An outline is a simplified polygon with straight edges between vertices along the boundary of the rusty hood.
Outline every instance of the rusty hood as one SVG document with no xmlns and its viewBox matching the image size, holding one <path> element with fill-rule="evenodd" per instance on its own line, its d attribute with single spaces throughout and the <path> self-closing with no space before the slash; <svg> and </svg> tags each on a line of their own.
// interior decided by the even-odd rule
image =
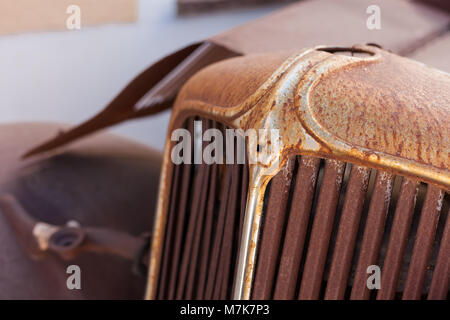
<svg viewBox="0 0 450 320">
<path fill-rule="evenodd" d="M 450 75 L 410 59 L 399 56 L 373 46 L 355 46 L 350 48 L 322 47 L 301 50 L 291 55 L 285 52 L 251 55 L 226 60 L 207 67 L 192 77 L 181 90 L 175 103 L 172 118 L 182 117 L 188 114 L 208 117 L 240 129 L 278 129 L 282 140 L 281 155 L 286 159 L 291 153 L 300 154 L 311 153 L 396 172 L 449 188 L 450 184 Z M 347 49 L 352 56 L 341 55 Z"/>
</svg>

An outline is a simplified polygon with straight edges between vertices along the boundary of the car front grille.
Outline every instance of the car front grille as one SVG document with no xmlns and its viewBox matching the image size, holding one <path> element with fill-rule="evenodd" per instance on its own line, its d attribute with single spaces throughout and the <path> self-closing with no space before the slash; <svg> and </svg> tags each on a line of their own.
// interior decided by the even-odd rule
<svg viewBox="0 0 450 320">
<path fill-rule="evenodd" d="M 252 299 L 391 299 L 397 298 L 412 299 L 428 298 L 446 299 L 448 287 L 448 250 L 449 246 L 448 195 L 438 188 L 385 172 L 347 163 L 304 156 L 290 159 L 286 167 L 274 178 L 268 191 L 267 207 L 263 216 L 264 221 L 252 293 Z M 379 290 L 368 290 L 367 281 L 372 272 L 367 271 L 372 264 L 381 268 L 381 285 Z"/>
<path fill-rule="evenodd" d="M 449 194 L 437 187 L 387 172 L 339 161 L 300 155 L 289 158 L 285 166 L 270 182 L 266 191 L 251 294 L 252 299 L 445 299 L 448 295 L 449 254 L 450 250 Z M 173 166 L 173 177 L 162 252 L 156 298 L 161 299 L 231 299 L 232 294 L 248 190 L 249 173 L 248 164 L 182 164 Z M 381 288 L 374 290 L 368 290 L 367 280 L 372 273 L 367 268 L 372 265 L 381 268 Z M 209 120 L 203 120 L 204 128 L 212 127 L 224 130 L 225 126 Z M 186 122 L 186 127 L 192 131 L 191 119 Z"/>
<path fill-rule="evenodd" d="M 238 165 L 202 164 L 198 165 L 190 164 L 174 165 L 171 195 L 161 265 L 161 270 L 157 294 L 158 299 L 225 299 L 231 297 L 234 271 L 236 265 L 240 231 L 245 211 L 248 183 L 248 166 L 242 164 Z M 213 127 L 220 128 L 221 126 L 210 121 L 203 121 L 203 128 Z"/>
</svg>

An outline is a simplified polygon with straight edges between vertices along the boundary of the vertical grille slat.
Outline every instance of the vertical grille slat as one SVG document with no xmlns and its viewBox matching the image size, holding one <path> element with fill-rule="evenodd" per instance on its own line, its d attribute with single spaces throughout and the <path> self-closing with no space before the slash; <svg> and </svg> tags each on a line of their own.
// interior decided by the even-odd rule
<svg viewBox="0 0 450 320">
<path fill-rule="evenodd" d="M 226 170 L 225 177 L 221 186 L 222 190 L 220 197 L 220 205 L 218 221 L 216 223 L 216 227 L 214 233 L 213 249 L 208 272 L 206 292 L 205 293 L 205 299 L 213 299 L 214 289 L 217 284 L 217 274 L 219 264 L 220 252 L 222 245 L 223 234 L 225 223 L 227 203 L 232 177 L 232 170 Z"/>
<path fill-rule="evenodd" d="M 198 257 L 200 249 L 200 242 L 205 216 L 205 212 L 208 192 L 204 192 L 208 190 L 210 175 L 210 166 L 204 165 L 200 165 L 199 170 L 203 172 L 203 180 L 201 184 L 201 189 L 203 192 L 199 191 L 201 195 L 200 196 L 200 200 L 198 206 L 198 213 L 197 220 L 195 224 L 194 238 L 193 242 L 193 246 L 191 250 L 191 255 L 187 257 L 190 261 L 187 278 L 186 290 L 185 291 L 184 299 L 192 299 L 193 297 L 194 283 L 196 278 Z"/>
<path fill-rule="evenodd" d="M 184 226 L 184 221 L 186 214 L 186 208 L 188 197 L 188 192 L 190 185 L 191 169 L 191 165 L 183 165 L 182 185 L 180 195 L 180 200 L 176 200 L 178 202 L 177 216 L 174 235 L 174 243 L 172 259 L 168 289 L 168 299 L 173 299 L 175 296 L 176 285 L 178 270 L 180 253 L 184 234 L 183 230 Z"/>
<path fill-rule="evenodd" d="M 232 246 L 233 234 L 237 204 L 239 185 L 239 166 L 236 165 L 231 168 L 232 174 L 231 184 L 227 202 L 227 208 L 224 232 L 223 236 L 222 245 L 219 262 L 219 274 L 217 283 L 221 285 L 216 285 L 213 299 L 225 299 L 227 294 L 229 274 L 230 270 L 230 263 L 232 252 Z"/>
<path fill-rule="evenodd" d="M 441 242 L 442 244 L 439 251 L 437 262 L 435 267 L 433 276 L 428 296 L 427 298 L 433 300 L 442 300 L 447 298 L 450 279 L 450 215 L 450 208 L 447 214 L 443 236 Z"/>
<path fill-rule="evenodd" d="M 422 210 L 413 251 L 403 294 L 403 299 L 416 300 L 421 298 L 425 277 L 434 239 L 438 222 L 443 199 L 443 191 L 435 186 L 430 185 L 428 189 Z"/>
<path fill-rule="evenodd" d="M 225 258 L 223 262 L 225 266 L 225 270 L 222 285 L 220 299 L 226 299 L 231 297 L 232 293 L 231 289 L 232 287 L 232 281 L 234 278 L 234 270 L 232 267 L 233 261 L 237 261 L 237 254 L 233 255 L 233 252 L 237 252 L 240 231 L 236 226 L 236 224 L 239 226 L 241 222 L 241 209 L 238 205 L 241 201 L 242 196 L 239 192 L 243 193 L 242 186 L 242 176 L 244 170 L 241 165 L 237 165 L 232 168 L 237 172 L 235 183 L 233 181 L 233 193 L 232 204 L 230 207 L 229 213 L 230 217 L 226 243 L 228 248 L 227 249 Z M 236 236 L 235 229 L 239 230 L 237 238 Z M 245 202 L 243 206 L 244 214 L 245 212 Z M 245 190 L 244 194 L 247 194 Z"/>
<path fill-rule="evenodd" d="M 192 165 L 188 164 L 184 164 L 183 167 L 182 181 L 181 192 L 175 196 L 175 202 L 171 205 L 177 205 L 177 213 L 175 221 L 176 221 L 174 236 L 174 244 L 172 254 L 172 261 L 170 271 L 167 299 L 171 299 L 175 298 L 180 258 L 181 254 L 181 250 L 185 234 L 184 229 L 185 220 L 187 217 L 187 211 L 186 209 L 188 204 L 189 192 L 191 184 Z M 193 122 L 189 121 L 188 127 L 192 135 L 193 129 Z"/>
<path fill-rule="evenodd" d="M 391 192 L 393 184 L 393 175 L 385 172 L 378 172 L 374 189 L 369 209 L 359 256 L 350 298 L 353 300 L 368 299 L 370 294 L 366 285 L 367 275 L 367 267 L 371 265 L 376 265 L 384 230 L 385 224 L 390 202 Z"/>
<path fill-rule="evenodd" d="M 402 182 L 400 193 L 397 203 L 392 228 L 390 234 L 389 242 L 385 260 L 384 259 L 383 270 L 389 271 L 384 273 L 381 279 L 381 287 L 379 293 L 378 291 L 377 299 L 384 300 L 393 299 L 396 293 L 400 271 L 401 271 L 402 261 L 405 251 L 413 217 L 419 185 L 419 182 L 404 178 Z"/>
<path fill-rule="evenodd" d="M 370 174 L 370 169 L 358 166 L 353 166 L 351 171 L 343 207 L 337 236 L 325 295 L 325 299 L 343 299 L 347 288 L 348 279 L 349 275 L 361 217 L 364 205 Z"/>
<path fill-rule="evenodd" d="M 218 174 L 218 168 L 216 164 L 213 164 L 211 171 L 211 177 L 209 187 L 208 201 L 206 214 L 205 221 L 205 227 L 203 231 L 202 237 L 201 248 L 201 253 L 198 282 L 197 287 L 197 292 L 196 299 L 203 299 L 204 297 L 206 286 L 206 280 L 208 267 L 210 248 L 210 243 L 212 238 L 213 222 L 214 209 L 215 205 L 216 197 Z"/>
<path fill-rule="evenodd" d="M 182 299 L 184 295 L 184 292 L 189 265 L 191 261 L 192 249 L 196 226 L 200 215 L 200 202 L 202 186 L 205 174 L 206 174 L 205 170 L 200 170 L 201 166 L 194 174 L 192 196 L 192 200 L 190 204 L 190 213 L 188 219 L 188 223 L 186 235 L 182 252 L 182 256 L 178 276 L 177 286 L 176 299 Z"/>
<path fill-rule="evenodd" d="M 320 164 L 320 159 L 305 156 L 300 158 L 299 163 L 294 191 L 289 216 L 288 224 L 286 230 L 286 235 L 284 240 L 280 264 L 274 296 L 275 299 L 295 299 L 297 285 L 302 254 L 306 236 L 310 213 L 314 197 L 315 190 Z"/>
<path fill-rule="evenodd" d="M 334 219 L 339 198 L 343 175 L 345 167 L 345 163 L 328 159 L 325 166 L 323 180 L 314 219 L 311 236 L 300 288 L 299 299 L 318 299 L 322 284 L 325 266 Z"/>
<path fill-rule="evenodd" d="M 262 234 L 261 247 L 258 258 L 253 293 L 253 299 L 261 300 L 262 299 L 270 299 L 274 282 L 276 266 L 277 266 L 282 232 L 285 221 L 286 214 L 292 176 L 295 164 L 295 158 L 290 158 L 286 166 L 282 169 L 281 174 L 276 175 L 273 180 L 271 185 L 271 189 L 268 201 L 267 212 L 264 222 L 265 226 Z"/>
<path fill-rule="evenodd" d="M 177 299 L 191 299 L 193 294 L 193 289 L 198 255 L 200 238 L 203 227 L 203 223 L 207 196 L 207 192 L 204 192 L 208 185 L 210 170 L 210 166 L 203 164 L 197 166 L 194 176 L 193 187 L 190 206 L 190 212 L 188 222 L 181 263 L 178 282 Z M 202 128 L 207 129 L 210 127 L 209 121 L 203 120 L 202 123 Z"/>
</svg>

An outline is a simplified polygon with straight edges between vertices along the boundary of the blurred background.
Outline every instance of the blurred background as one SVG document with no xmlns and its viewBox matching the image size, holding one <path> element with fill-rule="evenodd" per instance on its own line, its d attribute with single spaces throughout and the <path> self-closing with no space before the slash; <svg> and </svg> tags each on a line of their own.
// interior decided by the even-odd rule
<svg viewBox="0 0 450 320">
<path fill-rule="evenodd" d="M 27 0 L 0 0 L 0 122 L 51 121 L 74 124 L 82 122 L 98 112 L 137 74 L 160 58 L 186 45 L 267 14 L 294 1 L 244 0 L 113 0 Z M 154 117 L 130 122 L 114 127 L 112 131 L 126 136 L 160 150 L 163 148 L 170 110 Z M 442 69 L 447 68 L 450 49 L 450 36 L 448 32 L 436 36 L 409 56 Z M 65 9 L 71 4 L 78 4 L 81 8 L 81 30 L 67 30 L 66 21 L 69 16 Z M 366 13 L 360 12 L 364 20 Z"/>
<path fill-rule="evenodd" d="M 53 7 L 55 1 L 43 1 L 38 5 L 47 2 L 48 6 L 39 11 L 47 12 L 47 17 L 38 17 L 39 13 L 26 5 L 22 6 L 17 4 L 22 1 L 1 0 L 0 2 L 16 3 L 13 9 L 20 14 L 22 9 L 39 21 L 34 26 L 36 30 L 18 23 L 13 18 L 9 26 L 3 23 L 0 33 L 0 122 L 31 121 L 54 121 L 75 124 L 87 119 L 99 111 L 131 80 L 145 68 L 160 58 L 184 46 L 271 12 L 282 6 L 274 4 L 257 7 L 240 9 L 228 9 L 224 12 L 216 10 L 211 13 L 179 15 L 176 0 L 135 0 L 113 1 L 122 3 L 120 9 L 127 9 L 132 12 L 111 10 L 111 0 L 84 1 L 92 7 L 109 8 L 109 16 L 104 12 L 103 22 L 95 25 L 86 25 L 83 15 L 90 11 L 81 9 L 81 30 L 67 30 L 65 26 L 68 15 L 63 5 L 59 10 Z M 119 133 L 161 150 L 163 147 L 170 113 L 166 112 L 155 117 L 126 123 L 112 128 L 113 132 Z M 52 19 L 50 13 L 53 9 L 60 18 L 60 25 L 47 23 L 41 19 Z M 0 15 L 5 14 L 5 10 L 0 10 Z M 5 21 L 1 16 L 0 21 Z"/>
</svg>

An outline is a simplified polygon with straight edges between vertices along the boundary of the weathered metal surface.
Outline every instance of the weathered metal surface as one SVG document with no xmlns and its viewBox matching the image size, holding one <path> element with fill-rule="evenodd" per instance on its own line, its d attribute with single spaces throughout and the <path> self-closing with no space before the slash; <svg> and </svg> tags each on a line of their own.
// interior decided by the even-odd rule
<svg viewBox="0 0 450 320">
<path fill-rule="evenodd" d="M 367 190 L 370 174 L 370 169 L 358 166 L 353 166 L 351 171 L 339 224 L 339 228 L 334 247 L 333 255 L 325 295 L 325 299 L 343 299 L 346 291 L 357 235 Z"/>
<path fill-rule="evenodd" d="M 213 299 L 224 299 L 228 298 L 229 284 L 231 269 L 232 254 L 233 238 L 237 228 L 234 227 L 236 222 L 239 185 L 241 183 L 239 179 L 239 173 L 240 169 L 238 165 L 233 165 L 230 169 L 232 172 L 232 179 L 230 187 L 230 190 L 227 201 L 227 210 L 225 222 L 224 233 L 221 246 L 218 273 L 213 295 Z"/>
<path fill-rule="evenodd" d="M 428 189 L 421 215 L 416 237 L 414 244 L 414 250 L 411 259 L 402 299 L 410 300 L 415 299 L 420 299 L 422 294 L 425 277 L 427 270 L 427 266 L 431 252 L 441 209 L 443 202 L 443 191 L 437 187 L 431 186 Z"/>
<path fill-rule="evenodd" d="M 254 73 L 245 71 L 247 83 L 264 83 L 250 95 L 239 80 L 225 77 L 224 86 L 220 85 L 220 80 L 217 76 L 225 69 L 234 69 L 234 65 L 251 64 L 252 57 L 234 58 L 206 68 L 193 77 L 181 91 L 174 109 L 174 119 L 190 113 L 220 120 L 236 128 L 279 128 L 282 139 L 281 155 L 284 159 L 288 153 L 302 152 L 315 154 L 386 169 L 449 187 L 450 177 L 448 160 L 450 147 L 449 136 L 450 75 L 371 46 L 356 46 L 352 48 L 321 48 L 305 50 L 286 59 L 274 73 L 264 82 L 267 74 L 256 68 Z M 339 52 L 344 50 L 362 53 L 366 57 L 346 56 L 327 52 Z M 207 98 L 204 87 L 209 74 L 214 80 L 214 86 L 208 87 Z M 267 55 L 267 60 L 276 61 L 271 55 Z"/>
<path fill-rule="evenodd" d="M 162 265 L 160 278 L 159 283 L 158 299 L 166 299 L 168 276 L 170 268 L 171 252 L 173 248 L 173 232 L 175 222 L 176 218 L 175 212 L 176 208 L 175 204 L 177 201 L 179 194 L 179 190 L 181 182 L 181 176 L 183 169 L 183 165 L 175 165 L 174 168 L 174 173 L 172 185 L 171 196 L 171 204 L 168 214 L 167 230 L 165 234 L 164 247 L 164 251 L 162 259 Z"/>
<path fill-rule="evenodd" d="M 367 299 L 370 294 L 366 284 L 367 276 L 367 268 L 372 265 L 377 265 L 377 261 L 380 249 L 382 238 L 384 232 L 386 219 L 389 207 L 391 196 L 393 181 L 393 177 L 390 173 L 378 172 L 367 218 L 365 225 L 364 234 L 360 250 L 351 293 L 350 299 L 356 300 Z"/>
<path fill-rule="evenodd" d="M 397 291 L 397 286 L 401 268 L 402 259 L 403 259 L 412 221 L 419 185 L 420 182 L 408 179 L 404 179 L 401 188 L 397 203 L 393 224 L 390 235 L 389 243 L 385 259 L 383 265 L 383 270 L 389 270 L 389 272 L 383 273 L 383 277 L 381 279 L 381 287 L 377 295 L 377 299 L 384 300 L 390 300 L 394 298 Z"/>
<path fill-rule="evenodd" d="M 223 235 L 226 217 L 228 197 L 232 181 L 232 177 L 233 173 L 232 170 L 227 170 L 225 178 L 222 182 L 222 188 L 220 196 L 220 206 L 218 218 L 212 244 L 212 255 L 209 262 L 209 267 L 207 280 L 206 284 L 205 295 L 205 299 L 213 299 L 214 289 L 218 282 L 217 279 L 217 274 L 220 257 L 220 251 Z"/>
<path fill-rule="evenodd" d="M 314 81 L 310 83 L 308 89 L 299 91 L 302 95 L 301 111 L 304 119 L 311 117 L 314 122 L 309 128 L 323 140 L 334 140 L 331 144 L 344 143 L 351 148 L 360 148 L 372 153 L 382 152 L 389 155 L 442 169 L 448 170 L 450 152 L 449 127 L 450 86 L 449 82 L 450 76 L 440 71 L 425 67 L 417 62 L 391 54 L 383 54 L 367 63 L 340 63 L 340 59 L 336 56 L 312 69 L 304 78 L 314 77 Z M 314 73 L 320 73 L 320 78 Z"/>
<path fill-rule="evenodd" d="M 203 202 L 203 206 L 201 200 L 206 192 L 202 192 L 205 176 L 209 173 L 203 168 L 199 169 L 195 172 L 191 189 L 192 187 L 190 198 L 187 205 L 191 208 L 188 210 L 184 208 L 185 212 L 189 212 L 186 235 L 183 241 L 183 249 L 181 253 L 181 258 L 179 267 L 177 274 L 177 288 L 175 298 L 177 300 L 182 299 L 185 295 L 185 291 L 192 290 L 192 287 L 190 288 L 186 287 L 189 265 L 195 263 L 195 255 L 193 252 L 194 241 L 193 240 L 199 233 L 197 229 L 202 227 L 202 223 L 198 220 L 203 217 L 204 201 Z M 192 291 L 187 294 L 187 299 L 191 298 Z"/>
<path fill-rule="evenodd" d="M 184 298 L 188 299 L 192 299 L 195 297 L 194 286 L 195 276 L 198 272 L 197 267 L 197 260 L 199 259 L 201 242 L 201 237 L 203 229 L 205 219 L 205 211 L 207 208 L 207 201 L 208 193 L 204 190 L 208 190 L 210 178 L 211 171 L 211 167 L 207 165 L 202 164 L 199 169 L 202 173 L 203 179 L 200 189 L 201 196 L 199 201 L 198 208 L 193 210 L 199 210 L 199 216 L 195 222 L 195 226 L 193 246 L 191 253 L 187 258 L 190 262 L 189 267 L 189 272 L 187 276 L 187 281 Z"/>
<path fill-rule="evenodd" d="M 449 155 L 449 129 L 450 75 L 394 55 L 372 46 L 355 46 L 351 48 L 324 48 L 307 49 L 292 55 L 283 62 L 274 62 L 268 70 L 280 65 L 269 78 L 262 67 L 245 73 L 245 81 L 250 87 L 257 82 L 258 88 L 254 91 L 243 88 L 238 77 L 223 77 L 227 81 L 221 82 L 219 70 L 233 70 L 235 64 L 244 65 L 253 57 L 235 58 L 206 68 L 193 77 L 180 92 L 173 111 L 170 128 L 177 128 L 184 119 L 193 115 L 216 120 L 233 128 L 246 129 L 279 129 L 281 142 L 279 152 L 273 155 L 268 164 L 250 164 L 249 170 L 250 176 L 249 194 L 243 227 L 234 298 L 249 298 L 251 293 L 260 228 L 263 198 L 268 181 L 284 166 L 288 157 L 297 154 L 311 155 L 383 170 L 378 174 L 386 179 L 385 190 L 379 194 L 387 193 L 392 172 L 434 184 L 446 189 L 450 188 Z M 147 297 L 154 298 L 168 203 L 167 195 L 172 175 L 169 154 L 172 143 L 167 140 L 155 229 Z M 367 238 L 364 252 L 370 261 L 375 260 L 385 222 L 378 217 L 385 208 L 387 202 L 381 199 L 374 201 L 371 217 L 378 232 L 376 236 Z M 365 290 L 353 288 L 353 298 L 363 298 L 367 296 Z M 313 298 L 318 295 L 316 282 L 306 296 Z M 340 56 L 339 51 L 348 51 L 366 56 Z M 246 145 L 249 156 L 257 148 L 251 141 Z M 216 79 L 214 85 L 205 90 L 205 79 Z M 324 254 L 320 254 L 320 261 L 326 258 L 326 249 L 323 245 Z M 362 277 L 362 265 L 356 276 Z M 403 90 L 413 98 L 400 94 Z M 272 55 L 271 61 L 277 61 Z"/>
<path fill-rule="evenodd" d="M 209 255 L 211 244 L 213 237 L 214 209 L 214 205 L 216 201 L 216 193 L 218 181 L 218 170 L 217 165 L 213 165 L 212 171 L 212 175 L 209 187 L 208 204 L 205 220 L 205 227 L 203 232 L 201 258 L 199 263 L 200 265 L 198 273 L 198 279 L 197 288 L 196 299 L 204 299 L 205 290 L 208 272 L 209 259 Z"/>
<path fill-rule="evenodd" d="M 255 281 L 253 285 L 253 292 L 252 299 L 258 300 L 271 298 L 272 289 L 274 284 L 275 274 L 281 241 L 282 231 L 285 224 L 286 215 L 291 182 L 296 158 L 291 158 L 280 172 L 280 174 L 275 176 L 271 184 L 271 189 L 268 201 L 268 206 L 266 210 L 264 225 L 265 225 L 261 241 L 261 250 L 259 251 L 257 267 L 255 275 Z"/>
<path fill-rule="evenodd" d="M 324 171 L 324 175 L 315 215 L 303 273 L 299 296 L 299 299 L 306 300 L 316 299 L 319 297 L 328 250 L 335 216 L 341 189 L 343 175 L 345 168 L 345 164 L 341 162 L 331 160 L 327 160 Z"/>
<path fill-rule="evenodd" d="M 285 238 L 283 243 L 281 259 L 278 274 L 276 279 L 274 299 L 295 299 L 297 292 L 295 292 L 298 279 L 302 255 L 303 253 L 308 223 L 309 220 L 320 163 L 320 159 L 306 156 L 301 158 L 297 175 L 296 181 Z"/>
<path fill-rule="evenodd" d="M 180 256 L 180 252 L 182 251 L 183 237 L 183 232 L 184 222 L 186 219 L 186 208 L 188 204 L 188 198 L 189 194 L 188 191 L 191 186 L 192 173 L 192 169 L 190 164 L 183 164 L 183 174 L 181 182 L 180 193 L 175 195 L 177 200 L 171 204 L 176 206 L 177 213 L 175 218 L 176 224 L 174 234 L 174 239 L 173 250 L 174 252 L 170 268 L 170 275 L 168 287 L 167 299 L 175 299 L 176 282 L 178 271 Z M 190 132 L 193 130 L 191 125 Z"/>
<path fill-rule="evenodd" d="M 422 4 L 417 1 L 392 0 L 378 0 L 374 2 L 370 0 L 317 0 L 313 1 L 300 1 L 266 16 L 212 37 L 211 40 L 233 51 L 248 54 L 286 50 L 294 50 L 298 48 L 314 46 L 318 44 L 335 44 L 341 46 L 356 43 L 376 43 L 391 50 L 397 54 L 406 55 L 424 44 L 426 40 L 447 29 L 450 18 L 446 12 L 434 9 L 424 4 L 430 2 L 426 0 Z M 375 4 L 382 9 L 382 28 L 375 31 L 365 27 L 367 19 L 366 11 L 368 7 Z"/>
<path fill-rule="evenodd" d="M 441 246 L 439 250 L 439 253 L 436 265 L 434 269 L 433 276 L 428 296 L 427 298 L 431 300 L 440 299 L 442 300 L 447 298 L 450 279 L 450 259 L 449 255 L 450 249 L 450 210 L 449 208 L 447 215 L 444 232 L 441 242 Z"/>
</svg>

